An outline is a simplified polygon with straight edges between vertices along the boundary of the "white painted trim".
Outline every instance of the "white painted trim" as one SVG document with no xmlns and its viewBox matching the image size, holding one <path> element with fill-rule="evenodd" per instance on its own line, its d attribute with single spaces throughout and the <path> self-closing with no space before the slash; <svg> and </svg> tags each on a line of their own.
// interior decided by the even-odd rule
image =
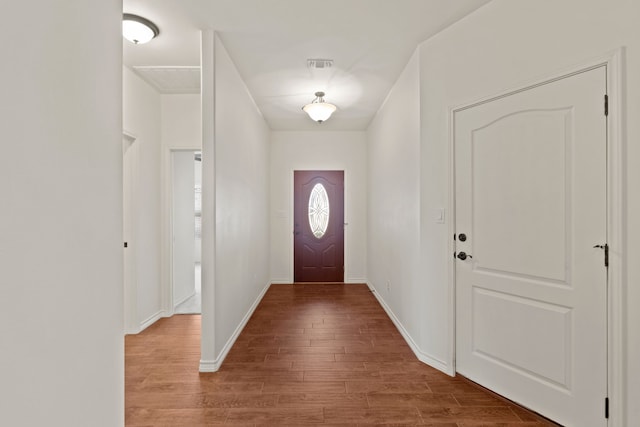
<svg viewBox="0 0 640 427">
<path fill-rule="evenodd" d="M 267 284 L 263 289 L 249 309 L 238 326 L 223 347 L 221 351 L 215 360 L 200 360 L 200 372 L 214 372 L 218 371 L 233 345 L 252 316 L 257 307 L 272 284 Z"/>
<path fill-rule="evenodd" d="M 215 40 L 217 36 L 213 29 L 201 30 L 201 106 L 202 146 L 202 221 L 201 284 L 201 358 L 206 361 L 215 357 L 215 337 L 216 333 L 215 314 L 216 251 L 215 225 L 216 221 L 216 183 L 215 164 L 217 160 L 215 153 L 215 111 L 216 107 L 215 98 Z"/>
<path fill-rule="evenodd" d="M 288 283 L 294 283 L 295 273 L 295 259 L 294 261 L 295 235 L 293 234 L 295 227 L 295 221 L 294 216 L 295 214 L 294 207 L 295 181 L 294 176 L 296 169 L 291 169 L 289 173 L 289 185 L 290 191 L 288 199 L 289 199 L 289 230 L 291 233 L 288 246 L 288 261 L 290 264 L 289 271 L 290 277 L 289 275 Z"/>
<path fill-rule="evenodd" d="M 624 132 L 626 121 L 626 112 L 624 108 L 624 98 L 627 93 L 624 86 L 625 78 L 625 49 L 621 48 L 607 56 L 607 90 L 609 97 L 608 136 L 608 233 L 607 237 L 609 246 L 608 294 L 609 332 L 608 365 L 609 391 L 609 425 L 613 427 L 622 427 L 627 425 L 626 416 L 626 376 L 624 351 L 626 324 L 625 298 L 627 285 L 626 270 L 626 245 L 627 223 L 626 219 L 627 187 L 625 179 L 626 173 L 625 161 L 626 155 L 626 136 Z"/>
<path fill-rule="evenodd" d="M 199 372 L 206 373 L 210 373 L 217 372 L 219 368 L 219 365 L 217 361 L 213 360 L 201 360 L 199 364 Z"/>
<path fill-rule="evenodd" d="M 292 281 L 285 279 L 281 280 L 271 280 L 271 284 L 274 285 L 274 284 L 277 285 L 287 284 L 288 285 L 292 284 Z"/>
<path fill-rule="evenodd" d="M 347 282 L 347 278 L 349 274 L 349 222 L 348 194 L 349 182 L 349 171 L 345 168 L 342 169 L 343 175 L 343 245 L 343 283 Z"/>
<path fill-rule="evenodd" d="M 138 333 L 143 331 L 163 317 L 167 317 L 164 310 L 161 310 L 141 322 L 140 327 Z"/>
<path fill-rule="evenodd" d="M 582 63 L 520 85 L 509 90 L 449 109 L 449 205 L 452 219 L 449 224 L 450 237 L 455 234 L 455 158 L 454 154 L 455 132 L 455 113 L 462 110 L 507 96 L 599 67 L 605 66 L 607 77 L 607 92 L 609 96 L 609 114 L 607 124 L 608 149 L 607 170 L 608 190 L 607 213 L 607 238 L 610 249 L 610 261 L 608 273 L 608 387 L 610 402 L 610 408 L 608 424 L 612 427 L 624 427 L 626 423 L 625 415 L 627 406 L 625 356 L 625 318 L 624 301 L 627 286 L 626 269 L 626 196 L 627 184 L 625 180 L 625 172 L 626 136 L 624 132 L 626 119 L 626 110 L 624 109 L 625 49 L 621 47 L 613 51 Z M 456 316 L 455 285 L 455 263 L 450 255 L 449 260 L 449 349 L 450 353 L 448 362 L 452 368 L 450 374 L 455 376 L 455 324 Z M 455 246 L 452 237 L 449 241 L 449 254 L 453 254 Z"/>
<path fill-rule="evenodd" d="M 170 296 L 172 295 L 171 280 L 171 262 L 172 258 L 171 251 L 171 229 L 172 225 L 171 218 L 172 194 L 172 185 L 171 157 L 170 150 L 163 148 L 161 152 L 161 207 L 160 219 L 161 223 L 160 238 L 161 243 L 160 252 L 161 261 L 160 266 L 160 284 L 161 306 L 169 315 L 173 315 L 173 309 Z"/>
<path fill-rule="evenodd" d="M 195 290 L 194 292 L 178 301 L 174 303 L 173 312 L 174 314 L 175 312 L 175 308 L 186 301 L 193 297 L 196 293 Z"/>
<path fill-rule="evenodd" d="M 402 324 L 390 307 L 386 303 L 385 301 L 372 284 L 368 282 L 363 282 L 366 283 L 372 293 L 396 327 L 417 358 L 422 362 L 434 368 L 446 373 L 448 368 L 446 361 L 438 359 L 422 351 Z"/>
<path fill-rule="evenodd" d="M 456 371 L 456 277 L 455 260 L 452 255 L 456 251 L 456 247 L 453 237 L 457 231 L 455 227 L 456 221 L 455 188 L 456 184 L 455 179 L 455 122 L 454 118 L 455 110 L 450 109 L 449 116 L 449 148 L 448 153 L 449 157 L 448 186 L 448 208 L 449 212 L 448 229 L 447 265 L 448 277 L 447 304 L 448 302 L 447 325 L 448 342 L 447 349 L 447 368 L 446 373 L 451 376 L 455 376 Z"/>
<path fill-rule="evenodd" d="M 124 332 L 125 335 L 136 335 L 140 333 L 141 331 L 142 330 L 138 327 L 139 328 L 126 328 Z"/>
</svg>

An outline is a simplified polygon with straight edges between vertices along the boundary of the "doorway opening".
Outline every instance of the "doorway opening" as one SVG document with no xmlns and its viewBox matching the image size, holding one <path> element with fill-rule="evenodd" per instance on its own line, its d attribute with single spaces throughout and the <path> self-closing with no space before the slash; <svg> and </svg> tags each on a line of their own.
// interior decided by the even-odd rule
<svg viewBox="0 0 640 427">
<path fill-rule="evenodd" d="M 174 314 L 201 314 L 201 235 L 202 181 L 201 152 L 192 150 L 171 151 L 172 180 L 171 233 L 171 274 L 172 306 Z"/>
</svg>

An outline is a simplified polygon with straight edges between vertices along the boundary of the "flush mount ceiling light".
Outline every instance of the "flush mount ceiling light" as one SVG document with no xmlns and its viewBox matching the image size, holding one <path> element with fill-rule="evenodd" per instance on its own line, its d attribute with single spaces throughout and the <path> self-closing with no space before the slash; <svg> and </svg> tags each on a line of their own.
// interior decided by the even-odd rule
<svg viewBox="0 0 640 427">
<path fill-rule="evenodd" d="M 313 120 L 321 123 L 327 120 L 337 108 L 335 105 L 325 102 L 324 100 L 325 92 L 316 92 L 315 94 L 316 98 L 310 103 L 301 108 L 309 115 L 309 117 Z"/>
<path fill-rule="evenodd" d="M 125 13 L 123 16 L 123 20 L 122 27 L 123 37 L 135 44 L 143 44 L 148 42 L 154 38 L 159 34 L 159 29 L 154 23 L 140 16 Z"/>
</svg>

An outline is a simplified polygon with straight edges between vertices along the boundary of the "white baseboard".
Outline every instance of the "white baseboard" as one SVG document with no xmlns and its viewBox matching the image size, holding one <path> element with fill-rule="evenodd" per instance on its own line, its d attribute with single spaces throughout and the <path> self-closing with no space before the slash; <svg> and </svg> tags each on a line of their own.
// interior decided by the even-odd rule
<svg viewBox="0 0 640 427">
<path fill-rule="evenodd" d="M 126 328 L 125 331 L 125 335 L 135 335 L 141 332 L 141 329 L 138 327 L 134 328 Z"/>
<path fill-rule="evenodd" d="M 248 311 L 232 335 L 228 340 L 215 360 L 200 360 L 199 372 L 217 372 L 231 349 L 233 345 L 248 322 L 260 302 L 271 285 L 271 282 L 265 286 Z"/>
<path fill-rule="evenodd" d="M 288 280 L 271 280 L 270 284 L 292 284 L 292 281 Z"/>
<path fill-rule="evenodd" d="M 220 365 L 215 361 L 211 361 L 201 360 L 199 366 L 199 372 L 206 373 L 216 372 L 219 368 Z"/>
<path fill-rule="evenodd" d="M 134 325 L 134 328 L 125 328 L 125 335 L 135 335 L 140 333 L 147 328 L 163 317 L 167 317 L 166 312 L 167 311 L 161 310 L 156 313 L 140 323 L 139 325 Z"/>
<path fill-rule="evenodd" d="M 138 333 L 141 332 L 153 324 L 160 319 L 160 318 L 165 317 L 165 310 L 161 310 L 159 311 L 142 322 L 141 321 L 140 328 L 138 332 Z"/>
<path fill-rule="evenodd" d="M 182 299 L 176 303 L 174 303 L 173 309 L 175 312 L 175 308 L 179 305 L 186 301 L 195 295 L 197 295 L 196 294 L 195 290 L 194 292 L 187 296 Z"/>
<path fill-rule="evenodd" d="M 451 369 L 446 362 L 430 355 L 422 351 L 394 313 L 371 283 L 366 282 L 369 288 L 378 301 L 392 321 L 418 359 L 422 362 L 449 375 L 452 375 Z"/>
</svg>

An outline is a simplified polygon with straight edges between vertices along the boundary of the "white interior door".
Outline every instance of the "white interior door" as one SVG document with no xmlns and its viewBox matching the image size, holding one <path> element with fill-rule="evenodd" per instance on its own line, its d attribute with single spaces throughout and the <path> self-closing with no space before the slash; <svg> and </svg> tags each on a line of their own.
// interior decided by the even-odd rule
<svg viewBox="0 0 640 427">
<path fill-rule="evenodd" d="M 172 178 L 173 182 L 172 191 L 172 271 L 173 307 L 175 307 L 190 297 L 195 294 L 195 263 L 196 259 L 195 248 L 195 168 L 194 151 L 174 151 L 172 155 Z"/>
<path fill-rule="evenodd" d="M 606 92 L 606 67 L 600 67 L 490 101 L 455 113 L 455 147 L 456 234 L 456 369 L 461 374 L 566 426 L 606 426 L 604 405 L 607 392 L 607 275 L 603 250 L 593 247 L 606 243 L 606 118 L 604 112 L 604 96 Z"/>
</svg>

